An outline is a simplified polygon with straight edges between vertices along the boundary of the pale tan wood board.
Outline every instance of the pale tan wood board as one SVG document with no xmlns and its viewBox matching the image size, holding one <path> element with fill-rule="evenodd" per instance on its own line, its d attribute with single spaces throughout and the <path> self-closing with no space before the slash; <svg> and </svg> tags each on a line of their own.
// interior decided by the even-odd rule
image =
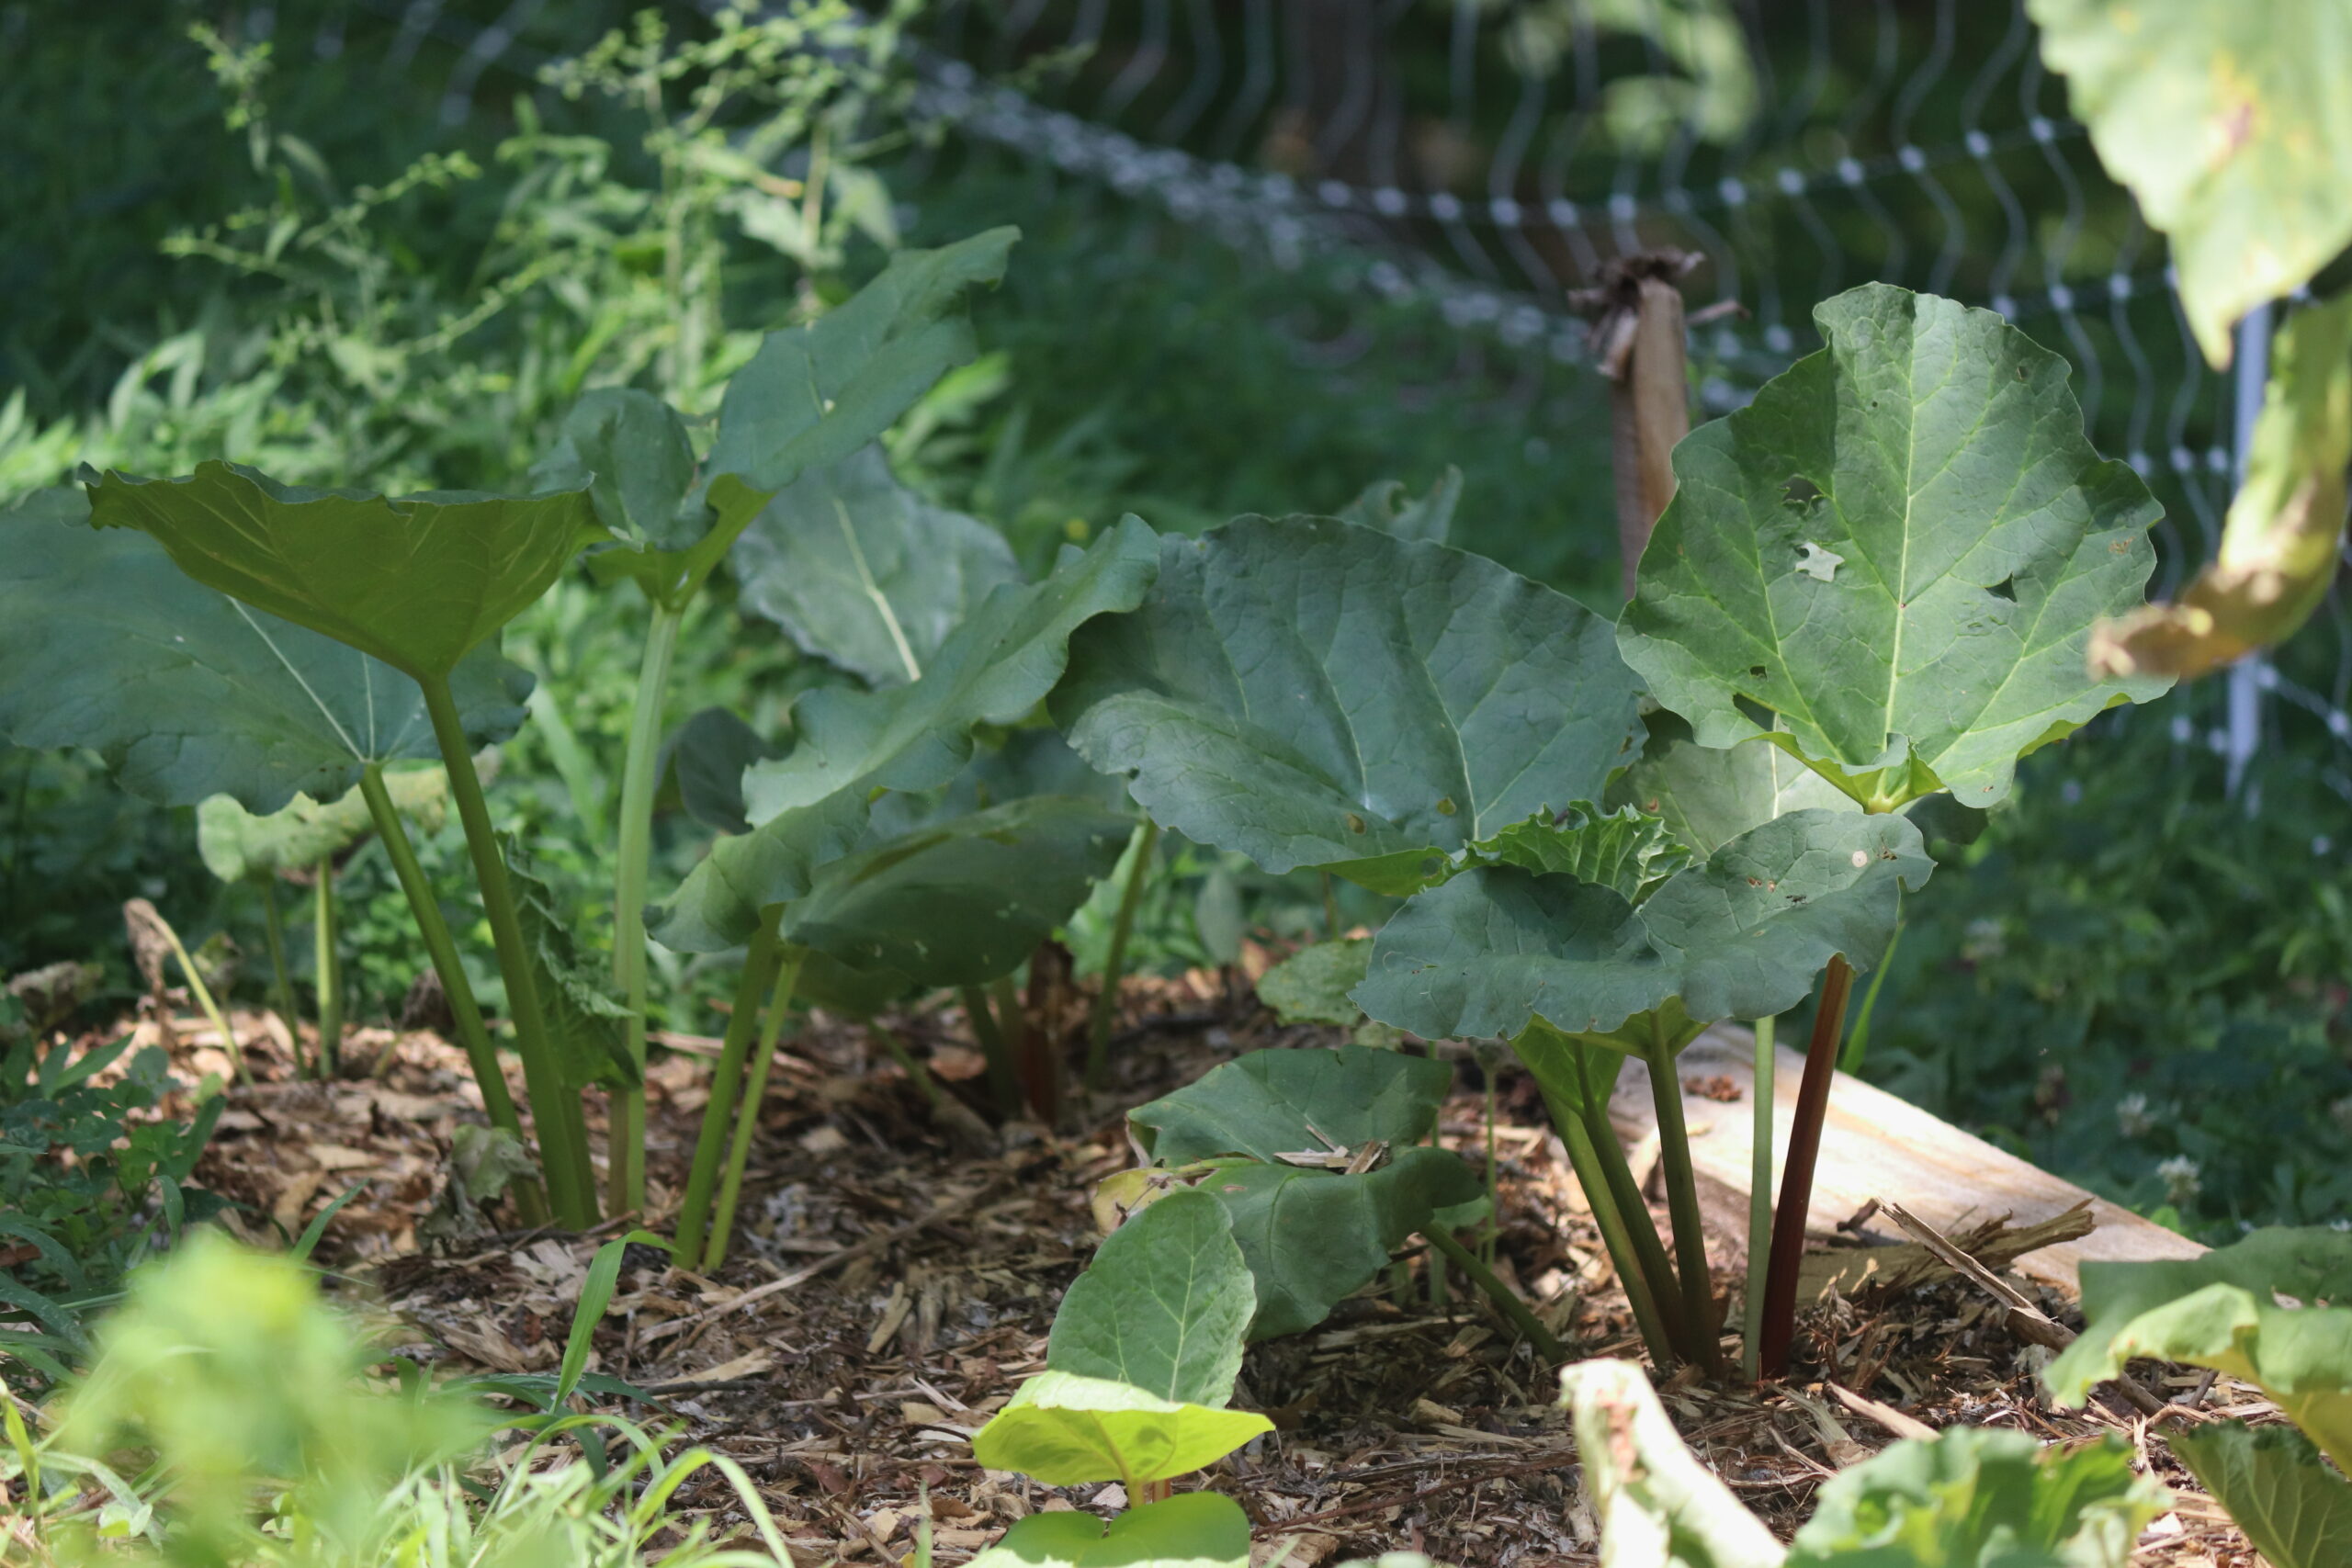
<svg viewBox="0 0 2352 1568">
<path fill-rule="evenodd" d="M 1832 1091 L 1809 1215 L 1808 1233 L 1825 1238 L 1872 1199 L 1896 1201 L 1948 1235 L 2005 1213 L 2021 1224 L 2038 1223 L 2088 1199 L 2098 1224 L 2089 1235 L 2029 1255 L 2013 1267 L 2029 1277 L 2076 1292 L 2080 1262 L 2091 1259 L 2139 1260 L 2195 1257 L 2205 1247 L 2039 1168 L 1871 1085 L 1839 1072 Z M 1729 1078 L 1740 1097 L 1731 1102 L 1683 1093 L 1694 1168 L 1706 1193 L 1712 1226 L 1737 1232 L 1750 1184 L 1753 1035 L 1745 1026 L 1719 1023 L 1686 1050 L 1678 1066 L 1683 1079 Z M 1611 1105 L 1612 1119 L 1628 1145 L 1634 1145 L 1654 1128 L 1655 1113 L 1645 1073 L 1636 1062 L 1628 1065 Z M 1802 1054 L 1784 1045 L 1777 1053 L 1774 1112 L 1775 1173 L 1782 1165 L 1804 1066 Z M 1881 1222 L 1888 1239 L 1902 1239 Z"/>
</svg>

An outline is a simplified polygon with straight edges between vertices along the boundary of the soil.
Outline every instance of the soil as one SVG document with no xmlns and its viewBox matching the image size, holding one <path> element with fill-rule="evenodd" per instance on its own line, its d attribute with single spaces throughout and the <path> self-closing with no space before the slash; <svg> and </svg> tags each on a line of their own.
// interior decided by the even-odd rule
<svg viewBox="0 0 2352 1568">
<path fill-rule="evenodd" d="M 1038 1509 L 1117 1510 L 1118 1485 L 1054 1489 L 977 1465 L 968 1438 L 1042 1361 L 1055 1305 L 1099 1241 L 1088 1198 L 1097 1181 L 1135 1163 L 1123 1113 L 1248 1049 L 1333 1043 L 1337 1032 L 1279 1027 L 1229 976 L 1134 982 L 1106 1093 L 1075 1098 L 1059 1128 L 933 1115 L 867 1031 L 814 1015 L 777 1058 L 729 1263 L 712 1278 L 675 1269 L 658 1248 L 632 1247 L 595 1341 L 593 1369 L 644 1393 L 610 1407 L 735 1457 L 755 1480 L 803 1564 L 905 1560 L 927 1508 L 938 1562 L 964 1562 L 1014 1520 Z M 638 1224 L 663 1229 L 701 1119 L 714 1041 L 671 1036 L 650 1075 L 651 1211 L 582 1236 L 496 1228 L 502 1214 L 460 1214 L 446 1194 L 454 1128 L 482 1118 L 461 1052 L 431 1033 L 358 1030 L 344 1051 L 347 1077 L 322 1085 L 294 1078 L 283 1024 L 261 1013 L 233 1020 L 258 1082 L 234 1089 L 198 1180 L 243 1206 L 229 1223 L 259 1243 L 277 1246 L 356 1182 L 365 1187 L 327 1225 L 320 1253 L 351 1298 L 379 1313 L 386 1351 L 451 1371 L 545 1371 L 557 1366 L 586 1265 L 601 1241 Z M 1237 1498 L 1255 1523 L 1256 1562 L 1307 1567 L 1407 1549 L 1456 1564 L 1595 1564 L 1597 1545 L 1554 1374 L 1476 1293 L 1431 1286 L 1425 1256 L 1349 1302 L 1317 1331 L 1251 1348 L 1235 1404 L 1268 1413 L 1278 1429 L 1199 1480 Z M 1785 1534 L 1805 1517 L 1820 1483 L 1920 1424 L 2010 1427 L 2054 1442 L 2120 1434 L 2177 1497 L 2139 1545 L 2136 1564 L 2252 1568 L 2254 1553 L 2167 1450 L 2165 1429 L 2225 1415 L 2277 1419 L 2255 1390 L 2177 1369 L 2140 1369 L 2166 1406 L 2152 1419 L 2125 1405 L 2053 1412 L 2032 1379 L 2048 1353 L 2012 1334 L 2006 1312 L 1964 1280 L 1949 1279 L 1886 1297 L 1829 1295 L 1804 1315 L 1793 1379 L 1760 1391 L 1674 1375 L 1661 1390 L 1684 1435 L 1742 1499 Z M 1501 1203 L 1497 1265 L 1577 1355 L 1640 1358 L 1641 1347 L 1571 1173 L 1529 1084 L 1502 1074 L 1494 1134 Z M 887 1020 L 953 1093 L 978 1108 L 984 1084 L 957 1010 Z M 1476 1063 L 1464 1056 L 1441 1129 L 1444 1143 L 1483 1161 L 1487 1099 Z M 200 1019 L 147 1019 L 137 1027 L 170 1046 L 189 1080 L 229 1065 Z M 726 1532 L 742 1522 L 726 1484 L 707 1471 L 677 1499 Z M 2060 1322 L 2080 1323 L 2069 1302 L 2012 1274 Z"/>
</svg>

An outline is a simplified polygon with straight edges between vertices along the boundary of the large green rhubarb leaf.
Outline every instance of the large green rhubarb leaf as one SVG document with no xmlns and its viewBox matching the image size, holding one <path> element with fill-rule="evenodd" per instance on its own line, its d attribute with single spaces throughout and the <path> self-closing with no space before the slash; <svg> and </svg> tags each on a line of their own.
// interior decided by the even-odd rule
<svg viewBox="0 0 2352 1568">
<path fill-rule="evenodd" d="M 1095 883 L 1114 871 L 1134 828 L 1132 818 L 1064 796 L 1035 796 L 910 831 L 823 866 L 808 895 L 787 906 L 782 929 L 786 939 L 871 975 L 897 975 L 899 993 L 922 986 L 975 986 L 1011 973 L 1084 903 Z"/>
<path fill-rule="evenodd" d="M 1304 948 L 1267 970 L 1255 984 L 1256 996 L 1284 1024 L 1322 1023 L 1346 1026 L 1357 1023 L 1363 1015 L 1348 994 L 1363 980 L 1373 945 L 1371 938 L 1347 938 L 1322 942 Z"/>
<path fill-rule="evenodd" d="M 191 477 L 149 481 L 109 470 L 90 485 L 93 523 L 101 527 L 136 527 L 157 539 L 182 571 L 206 586 L 373 656 L 419 680 L 443 678 L 544 592 L 583 545 L 604 534 L 584 490 L 523 498 L 435 492 L 398 500 L 357 491 L 283 486 L 247 468 L 218 461 L 200 464 Z"/>
<path fill-rule="evenodd" d="M 1048 1371 L 1126 1382 L 1159 1398 L 1219 1409 L 1228 1404 L 1242 1358 L 1242 1337 L 1254 1309 L 1254 1285 L 1223 1205 L 1197 1190 L 1178 1190 L 1140 1209 L 1104 1241 L 1090 1268 L 1070 1286 L 1055 1318 L 1047 1343 Z"/>
<path fill-rule="evenodd" d="M 677 550 L 693 544 L 706 529 L 699 508 L 686 505 L 698 468 L 684 419 L 659 398 L 638 389 L 597 389 L 583 394 L 565 417 L 556 446 L 531 469 L 533 486 L 543 491 L 587 489 L 599 523 L 618 539 L 641 549 Z"/>
<path fill-rule="evenodd" d="M 931 791 L 953 781 L 972 753 L 972 729 L 982 724 L 1010 725 L 1027 715 L 1064 672 L 1071 632 L 1095 615 L 1132 609 L 1148 588 L 1159 557 L 1158 537 L 1137 519 L 1128 518 L 1105 532 L 1083 553 L 1072 549 L 1043 583 L 1001 586 L 947 638 L 920 681 L 869 694 L 821 688 L 802 697 L 794 711 L 797 745 L 780 760 L 754 764 L 744 776 L 744 805 L 752 830 L 719 840 L 654 922 L 653 934 L 667 946 L 686 951 L 718 951 L 743 941 L 758 927 L 760 910 L 806 895 L 817 867 L 858 848 L 877 791 Z"/>
<path fill-rule="evenodd" d="M 2105 707 L 2162 693 L 2165 678 L 2093 679 L 2085 661 L 2095 622 L 2138 607 L 2154 559 L 2146 532 L 2160 511 L 2129 468 L 2100 460 L 2085 438 L 2065 362 L 1989 312 L 1874 283 L 1815 307 L 1826 347 L 1767 384 L 1749 406 L 1692 433 L 1673 454 L 1679 488 L 1643 558 L 1638 590 L 1618 627 L 1621 650 L 1663 704 L 1688 720 L 1700 745 L 1723 749 L 1757 736 L 1791 750 L 1858 800 L 1885 811 L 1940 787 L 1979 808 L 2007 795 L 2018 756 L 2074 730 Z"/>
<path fill-rule="evenodd" d="M 1236 1502 L 1217 1493 L 1188 1493 L 1125 1511 L 1106 1521 L 1092 1514 L 1074 1511 L 1034 1513 L 1012 1525 L 999 1541 L 972 1559 L 967 1568 L 1246 1568 L 1250 1559 L 1250 1520 Z"/>
<path fill-rule="evenodd" d="M 77 489 L 46 491 L 0 515 L 0 732 L 26 748 L 88 747 L 101 754 L 127 789 L 163 805 L 192 805 L 220 794 L 255 812 L 276 812 L 299 795 L 332 802 L 352 787 L 368 763 L 439 756 L 418 687 L 379 660 L 309 629 L 243 604 L 186 576 L 155 541 L 136 531 L 91 528 L 89 498 Z M 458 664 L 451 682 L 469 743 L 484 746 L 509 738 L 522 722 L 531 677 L 485 647 Z"/>
<path fill-rule="evenodd" d="M 2295 291 L 2352 243 L 2352 209 L 2342 197 L 2352 180 L 2352 103 L 2342 88 L 2352 53 L 2352 16 L 2335 0 L 2271 0 L 2257 6 L 2197 0 L 2030 0 L 2027 8 L 2041 29 L 2043 60 L 2067 79 L 2070 108 L 2087 126 L 2103 164 L 2135 195 L 2147 222 L 2167 235 L 2184 310 L 2199 344 L 2214 366 L 2230 364 L 2232 325 L 2249 309 Z"/>
<path fill-rule="evenodd" d="M 2081 1404 L 2094 1383 L 2119 1374 L 2129 1359 L 2144 1357 L 2209 1367 L 2255 1384 L 2340 1466 L 2352 1466 L 2352 1235 L 2323 1227 L 2265 1229 L 2197 1258 L 2144 1262 L 2090 1262 L 2081 1269 L 2086 1332 L 2044 1371 L 2044 1382 L 2061 1404 Z M 2305 1304 L 2283 1307 L 2281 1296 Z"/>
<path fill-rule="evenodd" d="M 1426 1037 L 1519 1037 L 1537 1017 L 1571 1036 L 1607 1038 L 1632 1018 L 1676 1000 L 1691 1021 L 1772 1016 L 1798 1004 L 1831 955 L 1843 953 L 1859 972 L 1875 966 L 1892 933 L 1901 889 L 1923 886 L 1932 869 L 1916 828 L 1901 818 L 1803 809 L 1754 829 L 1668 881 L 1637 908 L 1611 888 L 1502 866 L 1472 872 L 1413 898 L 1380 932 L 1365 982 L 1353 995 L 1370 1017 Z"/>
<path fill-rule="evenodd" d="M 2209 1494 L 2222 1504 L 2271 1568 L 2337 1568 L 2352 1560 L 2352 1483 L 2326 1464 L 2310 1439 L 2290 1427 L 2251 1427 L 2234 1420 L 2174 1428 L 2165 1435 L 2170 1447 Z"/>
<path fill-rule="evenodd" d="M 1272 872 L 1319 864 L 1380 891 L 1412 892 L 1453 852 L 1545 810 L 1596 798 L 1635 737 L 1636 682 L 1614 652 L 1608 623 L 1564 597 L 1475 556 L 1332 519 L 1247 517 L 1195 539 L 1169 537 L 1155 591 L 1136 614 L 1102 622 L 1073 639 L 1070 673 L 1051 701 L 1056 719 L 1096 768 L 1132 777 L 1135 796 L 1156 819 L 1197 841 L 1243 852 Z"/>
<path fill-rule="evenodd" d="M 880 446 L 875 444 L 839 463 L 810 470 L 773 497 L 736 542 L 731 558 L 744 605 L 778 624 L 804 653 L 827 660 L 874 685 L 897 685 L 918 678 L 953 631 L 1001 584 L 1018 581 L 1020 574 L 1010 547 L 999 532 L 975 518 L 933 504 L 897 480 Z"/>
<path fill-rule="evenodd" d="M 2044 1446 L 2026 1433 L 1955 1427 L 1932 1438 L 1903 1441 L 1832 1478 L 1822 1489 L 1816 1510 L 1792 1541 L 1787 1568 L 2128 1568 L 2142 1529 L 2170 1502 L 2163 1486 L 2133 1472 L 2132 1447 L 2113 1435 L 2080 1447 Z"/>
</svg>

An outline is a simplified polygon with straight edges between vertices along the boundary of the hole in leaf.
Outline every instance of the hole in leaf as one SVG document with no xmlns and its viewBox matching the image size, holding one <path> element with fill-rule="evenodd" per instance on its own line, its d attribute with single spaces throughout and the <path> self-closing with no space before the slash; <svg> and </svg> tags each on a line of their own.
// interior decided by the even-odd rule
<svg viewBox="0 0 2352 1568">
<path fill-rule="evenodd" d="M 1987 590 L 1993 596 L 2010 603 L 2015 603 L 2017 598 L 2014 587 L 2014 577 L 2008 577 L 1992 585 Z"/>
<path fill-rule="evenodd" d="M 1768 672 L 1766 667 L 1760 665 L 1751 665 L 1748 669 L 1748 675 L 1751 680 L 1760 682 L 1766 678 Z"/>
<path fill-rule="evenodd" d="M 1367 825 L 1363 818 L 1352 811 L 1346 815 L 1347 826 L 1351 833 L 1363 835 L 1367 829 Z"/>
<path fill-rule="evenodd" d="M 1823 499 L 1824 493 L 1816 484 L 1802 475 L 1794 475 L 1785 481 L 1782 487 L 1782 503 L 1797 511 L 1807 511 Z"/>
<path fill-rule="evenodd" d="M 1436 809 L 1441 816 L 1450 817 L 1455 815 L 1457 810 L 1456 804 L 1450 795 L 1440 799 L 1436 804 Z"/>
</svg>

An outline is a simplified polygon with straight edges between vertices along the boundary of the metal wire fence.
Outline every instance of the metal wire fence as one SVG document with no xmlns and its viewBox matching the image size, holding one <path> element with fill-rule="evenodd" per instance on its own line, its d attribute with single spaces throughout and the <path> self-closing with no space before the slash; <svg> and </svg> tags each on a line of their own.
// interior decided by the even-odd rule
<svg viewBox="0 0 2352 1568">
<path fill-rule="evenodd" d="M 1738 308 L 1692 331 L 1701 402 L 1722 412 L 1816 344 L 1809 310 L 1820 299 L 1871 278 L 1948 295 L 1997 310 L 2070 359 L 2095 444 L 2135 468 L 2164 504 L 2157 592 L 2168 594 L 2213 551 L 2260 387 L 2268 315 L 2247 323 L 2234 370 L 2215 374 L 2196 352 L 2172 288 L 2164 243 L 2101 169 L 2057 79 L 2044 70 L 2019 0 L 935 0 L 910 52 L 918 111 L 948 125 L 956 140 L 1154 208 L 1273 268 L 1318 262 L 1374 307 L 1419 306 L 1488 355 L 1580 367 L 1587 332 L 1567 300 L 1611 256 L 1669 248 L 1703 257 L 1686 292 Z M 2341 592 L 2278 657 L 2175 695 L 2154 712 L 2177 742 L 2222 751 L 2259 806 L 2259 761 L 2294 759 L 2352 799 L 2352 628 Z M 486 26 L 454 16 L 449 0 L 367 0 L 400 20 L 395 54 L 435 41 L 454 54 L 441 96 L 445 119 L 466 118 L 492 69 L 526 80 L 548 46 L 583 46 L 593 35 L 582 8 L 512 0 Z"/>
</svg>

